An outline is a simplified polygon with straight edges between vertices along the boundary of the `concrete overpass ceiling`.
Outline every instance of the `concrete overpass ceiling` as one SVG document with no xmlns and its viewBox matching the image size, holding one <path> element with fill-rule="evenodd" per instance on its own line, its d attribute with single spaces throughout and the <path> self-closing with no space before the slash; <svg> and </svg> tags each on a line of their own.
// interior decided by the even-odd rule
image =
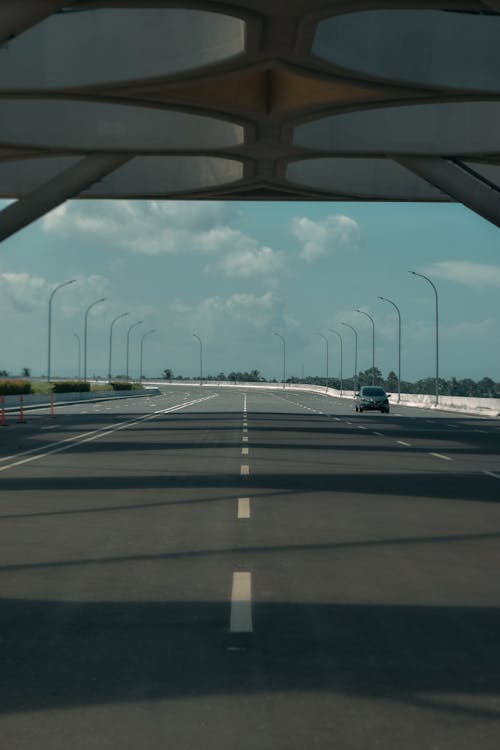
<svg viewBox="0 0 500 750">
<path fill-rule="evenodd" d="M 229 148 L 243 143 L 243 128 L 235 123 L 190 113 L 171 111 L 136 105 L 71 99 L 0 99 L 0 141 L 14 146 L 25 145 L 30 147 L 84 151 L 113 150 L 142 151 L 170 151 L 178 149 L 210 149 Z"/>
<path fill-rule="evenodd" d="M 300 125 L 295 128 L 294 145 L 315 150 L 356 153 L 449 155 L 478 153 L 483 154 L 500 152 L 500 100 L 431 103 L 384 107 L 334 115 Z"/>
<path fill-rule="evenodd" d="M 244 166 L 242 162 L 218 157 L 194 156 L 137 156 L 89 188 L 82 190 L 81 197 L 106 198 L 119 196 L 123 198 L 146 197 L 150 198 L 224 187 L 242 179 L 244 174 Z M 0 163 L 0 191 L 4 196 L 19 197 L 41 187 L 46 182 L 80 161 L 80 156 L 65 156 L 25 159 L 21 162 L 8 162 Z"/>
<path fill-rule="evenodd" d="M 381 9 L 368 11 L 342 14 L 321 21 L 318 25 L 312 48 L 312 55 L 354 73 L 409 85 L 466 91 L 500 93 L 500 16 L 493 14 L 468 13 L 437 10 Z"/>
<path fill-rule="evenodd" d="M 388 200 L 447 201 L 448 196 L 394 161 L 382 158 L 344 158 L 330 157 L 301 160 L 291 163 L 287 169 L 287 179 L 296 185 L 322 191 L 326 194 L 333 193 L 357 199 Z"/>
<path fill-rule="evenodd" d="M 12 40 L 2 52 L 0 70 L 0 88 L 4 90 L 35 89 L 43 91 L 56 89 L 108 85 L 165 77 L 199 69 L 242 54 L 245 48 L 245 24 L 242 19 L 223 14 L 187 8 L 105 8 L 76 12 L 56 13 Z"/>
<path fill-rule="evenodd" d="M 155 198 L 163 196 L 181 197 L 185 194 L 201 193 L 212 188 L 226 187 L 242 179 L 244 172 L 244 165 L 239 161 L 217 157 L 201 156 L 197 157 L 185 156 L 159 157 L 144 156 L 136 157 L 92 187 L 82 192 L 82 197 L 103 198 L 119 195 L 124 198 L 143 197 Z"/>
<path fill-rule="evenodd" d="M 500 226 L 496 187 L 500 147 L 500 0 L 427 0 L 416 5 L 412 0 L 177 0 L 15 0 L 0 3 L 0 145 L 0 197 L 19 197 L 16 210 L 10 210 L 9 229 L 3 227 L 0 213 L 0 238 L 15 225 L 16 230 L 67 197 L 206 198 L 253 200 L 390 200 L 460 201 Z M 50 200 L 42 201 L 45 184 L 50 190 Z"/>
</svg>

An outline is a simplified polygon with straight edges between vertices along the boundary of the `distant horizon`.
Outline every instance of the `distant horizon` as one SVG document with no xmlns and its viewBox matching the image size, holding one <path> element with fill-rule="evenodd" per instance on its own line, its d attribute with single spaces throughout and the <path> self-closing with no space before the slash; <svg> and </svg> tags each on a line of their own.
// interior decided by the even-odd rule
<svg viewBox="0 0 500 750">
<path fill-rule="evenodd" d="M 139 347 L 143 340 L 144 372 L 161 372 L 166 368 L 196 379 L 199 366 L 198 334 L 203 343 L 204 371 L 211 374 L 232 371 L 236 360 L 241 371 L 261 370 L 268 380 L 282 377 L 282 344 L 272 332 L 279 332 L 286 341 L 288 375 L 322 377 L 325 370 L 325 343 L 318 334 L 329 337 L 329 374 L 339 372 L 339 338 L 328 329 L 337 330 L 342 335 L 345 374 L 354 370 L 354 334 L 344 324 L 354 327 L 358 335 L 358 371 L 366 370 L 371 364 L 371 325 L 367 317 L 354 311 L 356 307 L 372 316 L 376 325 L 375 363 L 385 375 L 397 369 L 397 320 L 394 308 L 378 297 L 385 297 L 399 306 L 402 317 L 402 379 L 411 382 L 434 376 L 435 299 L 428 283 L 407 273 L 412 270 L 428 275 L 439 289 L 440 377 L 500 380 L 498 293 L 500 285 L 499 230 L 459 204 L 265 202 L 177 201 L 73 201 L 66 203 L 3 242 L 0 257 L 0 315 L 5 323 L 0 333 L 0 368 L 16 373 L 27 367 L 40 378 L 47 370 L 48 299 L 55 286 L 74 278 L 77 282 L 57 292 L 53 299 L 51 371 L 65 378 L 77 375 L 78 336 L 82 347 L 84 312 L 96 299 L 107 298 L 88 314 L 87 374 L 108 375 L 110 321 L 125 312 L 129 314 L 113 328 L 113 372 L 125 372 L 126 341 L 129 333 L 131 377 L 139 377 Z"/>
</svg>

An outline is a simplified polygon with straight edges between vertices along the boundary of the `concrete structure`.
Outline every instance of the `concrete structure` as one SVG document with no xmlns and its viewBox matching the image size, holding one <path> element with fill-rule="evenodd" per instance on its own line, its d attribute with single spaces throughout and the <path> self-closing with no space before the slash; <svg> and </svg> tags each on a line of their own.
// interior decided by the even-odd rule
<svg viewBox="0 0 500 750">
<path fill-rule="evenodd" d="M 5 0 L 0 5 L 0 197 L 18 199 L 0 214 L 0 239 L 7 237 L 68 198 L 94 198 L 459 201 L 500 226 L 500 0 L 411 3 L 368 0 L 157 0 L 149 2 L 118 0 Z"/>
</svg>

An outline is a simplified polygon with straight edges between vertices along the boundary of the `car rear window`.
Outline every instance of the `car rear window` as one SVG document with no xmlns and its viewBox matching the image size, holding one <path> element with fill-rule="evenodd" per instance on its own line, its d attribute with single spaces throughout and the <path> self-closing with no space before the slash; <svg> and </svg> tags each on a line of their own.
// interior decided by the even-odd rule
<svg viewBox="0 0 500 750">
<path fill-rule="evenodd" d="M 384 389 L 379 387 L 364 387 L 362 390 L 362 395 L 367 396 L 382 396 L 386 395 Z"/>
</svg>

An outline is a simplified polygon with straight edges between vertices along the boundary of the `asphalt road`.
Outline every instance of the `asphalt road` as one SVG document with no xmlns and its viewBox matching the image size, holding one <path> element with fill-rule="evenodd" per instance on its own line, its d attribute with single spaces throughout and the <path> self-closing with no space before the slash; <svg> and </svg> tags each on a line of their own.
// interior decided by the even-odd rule
<svg viewBox="0 0 500 750">
<path fill-rule="evenodd" d="M 136 750 L 274 750 L 319 748 L 345 750 L 497 750 L 500 736 L 500 424 L 497 420 L 397 407 L 388 415 L 354 412 L 353 402 L 294 391 L 265 391 L 190 387 L 163 388 L 162 396 L 59 407 L 53 419 L 47 410 L 28 412 L 22 425 L 13 415 L 0 431 L 0 748 L 7 750 Z"/>
</svg>

